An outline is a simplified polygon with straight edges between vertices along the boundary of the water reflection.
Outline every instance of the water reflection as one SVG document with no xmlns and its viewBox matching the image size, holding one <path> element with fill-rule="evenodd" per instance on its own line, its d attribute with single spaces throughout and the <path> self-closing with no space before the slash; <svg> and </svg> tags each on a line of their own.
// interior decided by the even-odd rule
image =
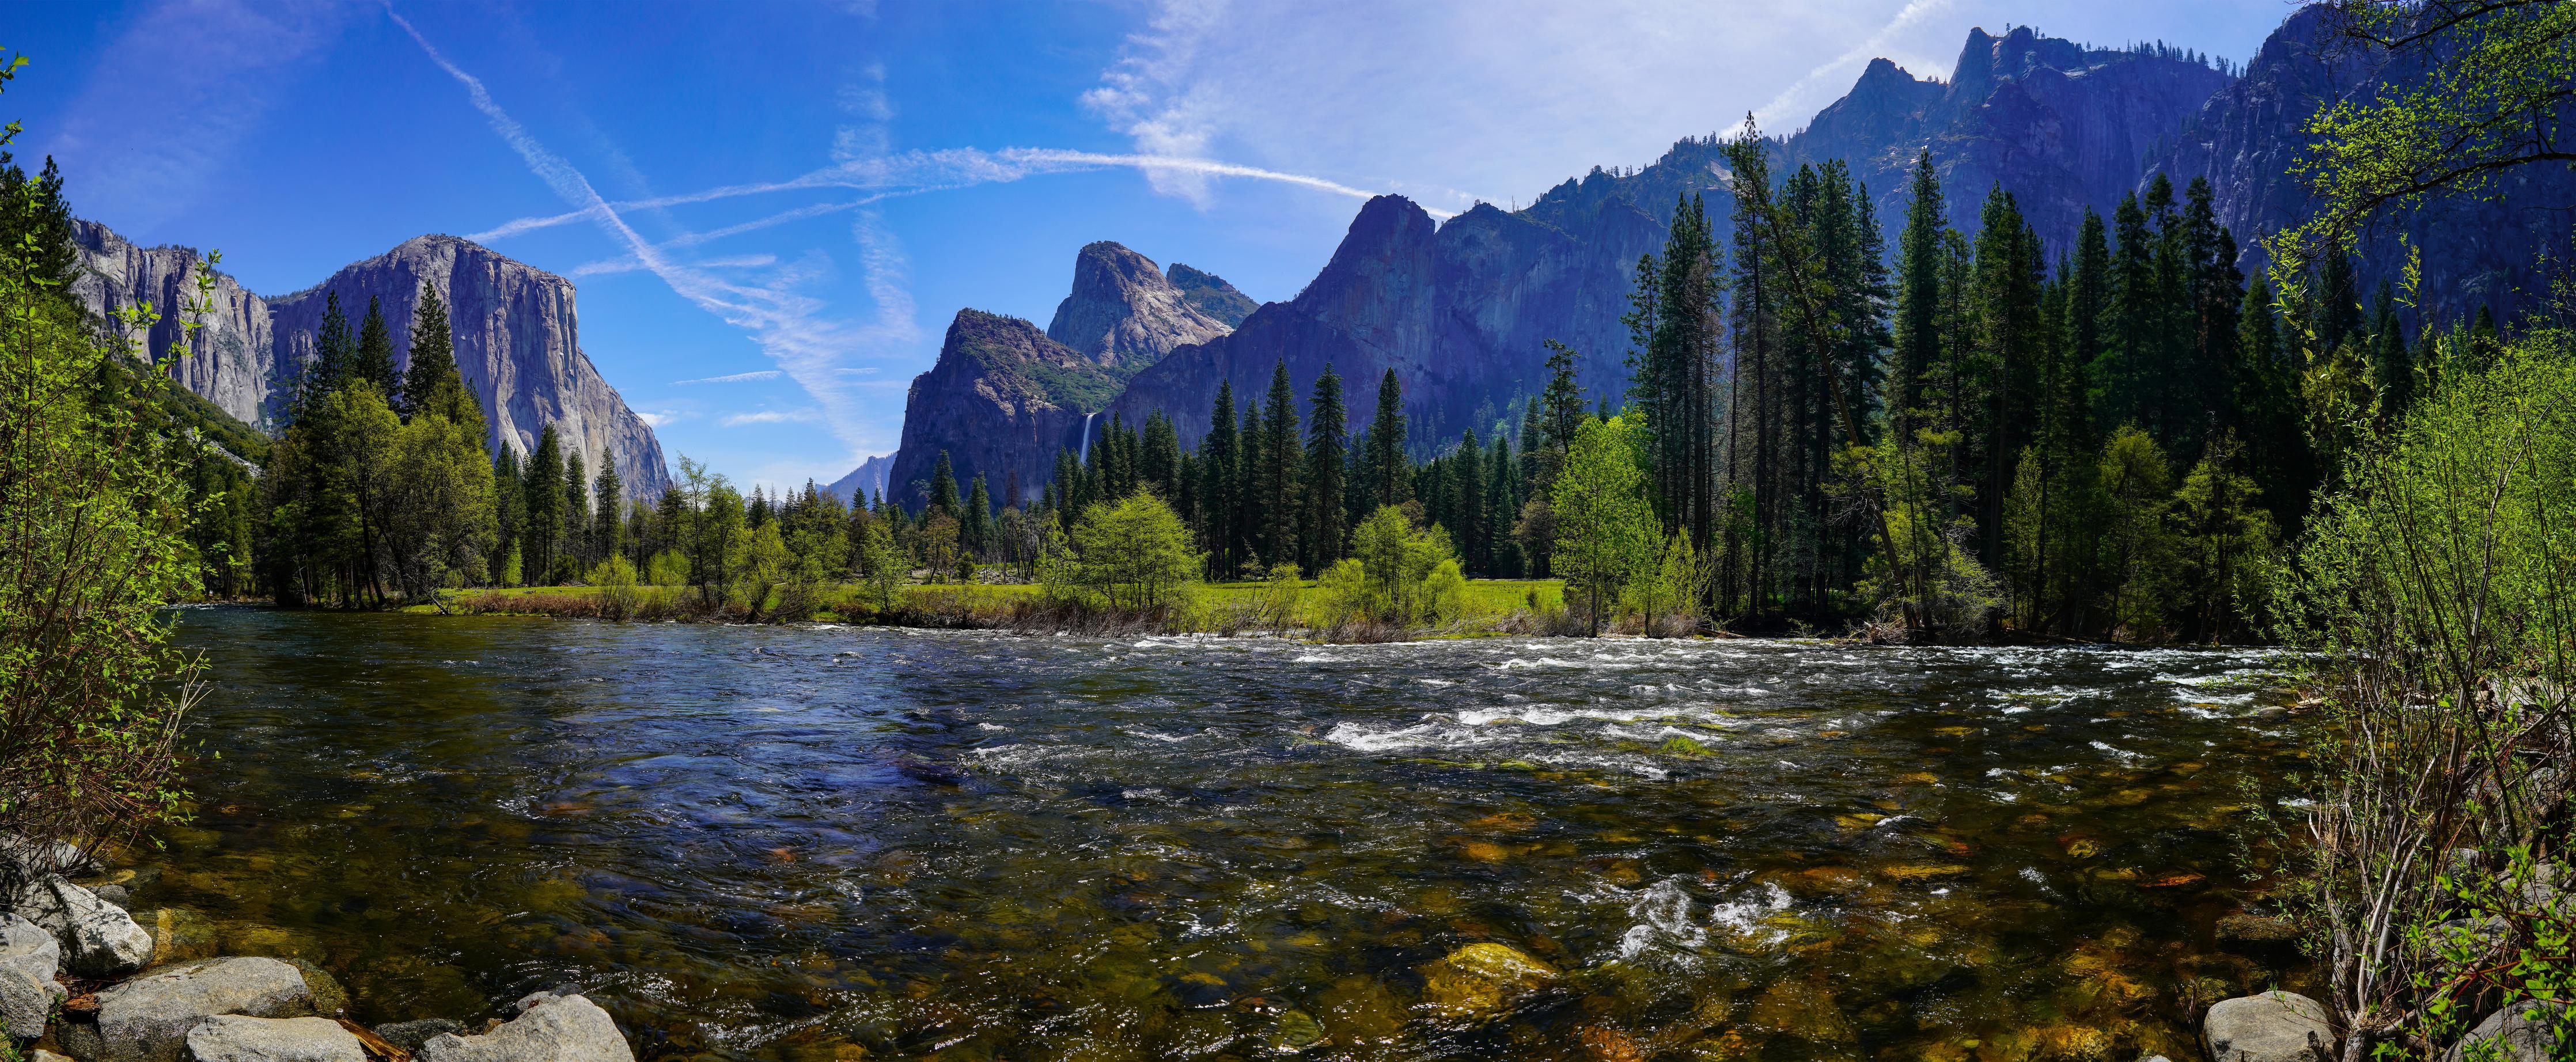
<svg viewBox="0 0 2576 1062">
<path fill-rule="evenodd" d="M 165 906 L 210 949 L 309 957 L 348 981 L 363 1021 L 478 1015 L 529 990 L 576 984 L 611 1009 L 647 1057 L 1040 1059 L 1321 1058 L 2075 1058 L 2188 1053 L 2194 1001 L 2298 979 L 2287 957 L 2227 951 L 2210 928 L 2239 905 L 2230 815 L 2296 748 L 2260 654 L 1510 640 L 1329 647 L 1266 640 L 1086 639 L 211 610 L 188 614 L 183 640 L 212 651 L 220 680 L 194 731 L 219 758 L 197 781 L 201 817 L 145 876 L 137 907 Z M 1462 1003 L 1449 957 L 1474 944 L 1500 945 L 1555 976 Z"/>
</svg>

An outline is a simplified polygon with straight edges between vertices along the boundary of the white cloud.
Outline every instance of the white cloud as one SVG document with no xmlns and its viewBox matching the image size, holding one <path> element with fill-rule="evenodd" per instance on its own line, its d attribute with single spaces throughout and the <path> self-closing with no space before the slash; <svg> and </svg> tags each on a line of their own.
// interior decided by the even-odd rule
<svg viewBox="0 0 2576 1062">
<path fill-rule="evenodd" d="M 649 427 L 658 429 L 687 418 L 686 414 L 674 411 L 644 411 L 638 410 L 636 415 Z"/>
<path fill-rule="evenodd" d="M 309 3 L 255 4 L 233 0 L 163 0 L 134 16 L 118 18 L 126 32 L 100 49 L 84 85 L 44 143 L 44 152 L 60 159 L 84 215 L 109 219 L 129 237 L 148 236 L 156 224 L 181 216 L 204 199 L 211 183 L 233 163 L 243 142 L 260 128 L 302 67 L 337 40 L 346 12 L 340 5 Z M 65 62 L 69 57 L 36 56 L 36 64 Z M 30 71 L 52 73 L 41 64 Z"/>
</svg>

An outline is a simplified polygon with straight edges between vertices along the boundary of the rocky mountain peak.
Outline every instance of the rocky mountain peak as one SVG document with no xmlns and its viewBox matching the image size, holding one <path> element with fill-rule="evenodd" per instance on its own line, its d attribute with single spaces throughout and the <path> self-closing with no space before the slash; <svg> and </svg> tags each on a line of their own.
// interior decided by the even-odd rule
<svg viewBox="0 0 2576 1062">
<path fill-rule="evenodd" d="M 1166 278 L 1193 308 L 1231 328 L 1237 327 L 1259 306 L 1257 302 L 1235 288 L 1221 277 L 1176 262 L 1167 269 Z"/>
<path fill-rule="evenodd" d="M 1228 333 L 1232 327 L 1197 310 L 1153 261 L 1119 244 L 1105 240 L 1084 246 L 1077 255 L 1071 292 L 1059 306 L 1046 332 L 1049 338 L 1100 363 L 1131 374 L 1158 361 L 1179 346 L 1206 341 Z"/>
</svg>

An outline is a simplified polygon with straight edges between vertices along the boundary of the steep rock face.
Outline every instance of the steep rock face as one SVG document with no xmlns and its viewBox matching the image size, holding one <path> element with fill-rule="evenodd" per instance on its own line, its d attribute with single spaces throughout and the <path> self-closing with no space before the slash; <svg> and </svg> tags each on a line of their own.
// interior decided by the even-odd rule
<svg viewBox="0 0 2576 1062">
<path fill-rule="evenodd" d="M 1517 424 L 1520 400 L 1544 386 L 1545 338 L 1557 338 L 1595 355 L 1581 364 L 1588 387 L 1616 386 L 1629 273 L 1638 255 L 1661 246 L 1661 223 L 1620 196 L 1560 215 L 1575 230 L 1482 205 L 1437 227 L 1420 207 L 1400 196 L 1380 196 L 1364 206 L 1328 265 L 1296 300 L 1262 306 L 1226 338 L 1181 350 L 1136 378 L 1109 411 L 1132 425 L 1156 409 L 1171 417 L 1185 446 L 1205 434 L 1218 382 L 1231 383 L 1239 406 L 1265 395 L 1276 365 L 1285 363 L 1302 407 L 1327 363 L 1343 378 L 1351 427 L 1357 431 L 1372 416 L 1378 380 L 1391 367 L 1403 383 L 1411 444 L 1421 454 L 1443 448 L 1469 427 L 1488 439 L 1499 423 Z"/>
<path fill-rule="evenodd" d="M 579 348 L 572 283 L 454 236 L 417 237 L 380 256 L 345 267 L 315 288 L 270 299 L 246 291 L 229 275 L 217 273 L 212 310 L 171 372 L 176 382 L 247 423 L 274 433 L 281 401 L 312 352 L 327 292 L 338 291 L 354 330 L 372 297 L 379 299 L 395 342 L 398 367 L 409 366 L 409 331 L 423 280 L 429 280 L 448 304 L 460 374 L 487 411 L 491 447 L 509 446 L 524 457 L 546 424 L 553 424 L 593 472 L 607 456 L 631 497 L 656 497 L 670 482 L 660 445 L 648 425 L 628 407 Z M 113 311 L 149 301 L 163 316 L 144 336 L 119 336 L 157 357 L 182 333 L 177 309 L 195 298 L 196 251 L 183 247 L 138 248 L 99 223 L 79 220 L 74 231 L 85 269 L 72 290 L 92 312 L 112 321 Z"/>
<path fill-rule="evenodd" d="M 1220 277 L 1177 262 L 1167 269 L 1166 278 L 1191 307 L 1231 329 L 1237 327 L 1260 305 Z"/>
<path fill-rule="evenodd" d="M 1151 260 L 1117 243 L 1104 241 L 1086 245 L 1077 255 L 1071 293 L 1060 304 L 1047 330 L 1048 337 L 1104 365 L 1132 375 L 1159 361 L 1177 347 L 1203 342 L 1225 334 L 1231 327 L 1199 312 Z"/>
<path fill-rule="evenodd" d="M 336 292 L 354 327 L 371 298 L 379 299 L 396 341 L 398 364 L 409 366 L 408 335 L 425 279 L 446 302 L 453 327 L 455 359 L 467 387 L 484 403 L 493 447 L 508 446 L 524 456 L 534 448 L 544 426 L 553 425 L 566 445 L 581 452 L 586 468 L 595 473 L 604 454 L 615 462 L 623 487 L 631 497 L 656 497 L 670 482 L 663 456 L 652 431 L 605 381 L 579 346 L 574 287 L 569 281 L 450 235 L 417 237 L 380 256 L 347 266 L 316 287 L 270 300 L 280 362 L 299 366 L 309 361 L 328 292 Z"/>
<path fill-rule="evenodd" d="M 2306 216 L 2314 204 L 2290 168 L 2309 144 L 2303 125 L 2322 107 L 2342 100 L 2368 101 L 2422 73 L 2417 63 L 2358 48 L 2335 32 L 2331 10 L 2313 6 L 2297 13 L 2265 43 L 2238 82 L 2211 98 L 2152 167 L 2179 185 L 2200 176 L 2211 182 L 2220 219 L 2238 239 L 2249 272 L 2264 265 L 2258 239 Z M 2537 163 L 2500 174 L 2488 198 L 2445 198 L 2365 239 L 2357 269 L 2365 284 L 2397 280 L 2405 262 L 2399 232 L 2421 250 L 2425 285 L 2420 305 L 2438 319 L 2459 319 L 2487 305 L 2509 316 L 2536 285 L 2532 266 L 2544 249 L 2564 250 L 2569 232 L 2567 204 L 2576 203 L 2576 167 Z"/>
<path fill-rule="evenodd" d="M 1051 477 L 1058 447 L 1081 445 L 1077 432 L 1117 393 L 1125 377 L 1047 336 L 1029 321 L 969 309 L 960 311 L 948 329 L 934 368 L 916 377 L 909 391 L 901 444 L 888 473 L 888 489 L 895 500 L 915 510 L 924 504 L 940 452 L 947 452 L 961 490 L 981 473 L 994 496 L 1002 497 L 1016 480 L 1024 497 L 1034 495 Z"/>
<path fill-rule="evenodd" d="M 195 267 L 203 256 L 191 248 L 169 246 L 140 249 L 96 221 L 74 220 L 74 238 L 82 253 L 84 272 L 73 284 L 73 295 L 107 323 L 114 335 L 139 357 L 159 359 L 183 333 L 181 310 L 198 298 Z M 267 301 L 243 289 L 231 276 L 217 273 L 212 308 L 187 343 L 187 352 L 171 369 L 179 385 L 207 399 L 233 417 L 260 429 L 272 429 L 268 404 L 277 365 Z M 146 334 L 136 335 L 116 320 L 115 312 L 148 302 L 161 318 Z"/>
</svg>

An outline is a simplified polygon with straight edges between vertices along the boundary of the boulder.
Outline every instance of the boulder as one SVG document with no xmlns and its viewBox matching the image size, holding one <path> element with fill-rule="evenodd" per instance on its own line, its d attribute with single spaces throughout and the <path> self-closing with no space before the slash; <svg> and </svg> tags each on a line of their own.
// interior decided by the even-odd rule
<svg viewBox="0 0 2576 1062">
<path fill-rule="evenodd" d="M 29 1062 L 74 1062 L 69 1057 L 50 1050 L 39 1047 L 31 1049 L 27 1056 Z"/>
<path fill-rule="evenodd" d="M 276 1019 L 221 1014 L 204 1019 L 186 1033 L 184 1058 L 193 1062 L 367 1062 L 361 1041 L 336 1021 L 318 1017 Z"/>
<path fill-rule="evenodd" d="M 516 1005 L 517 1016 L 481 1035 L 438 1034 L 425 1042 L 415 1056 L 417 1062 L 633 1062 L 633 1053 L 609 1014 L 579 994 L 561 995 L 540 992 L 521 999 Z"/>
<path fill-rule="evenodd" d="M 431 1018 L 377 1026 L 373 1031 L 378 1037 L 404 1051 L 417 1053 L 428 1040 L 443 1034 L 462 1034 L 467 1028 L 462 1022 L 445 1018 Z"/>
<path fill-rule="evenodd" d="M 68 994 L 55 979 L 60 953 L 59 944 L 51 933 L 16 915 L 0 913 L 0 1029 L 8 1036 L 23 1040 L 42 1036 L 54 1005 Z"/>
<path fill-rule="evenodd" d="M 269 958 L 231 957 L 179 964 L 98 992 L 99 1008 L 96 1025 L 65 1023 L 60 1030 L 66 1048 L 81 1062 L 178 1062 L 189 1031 L 206 1018 L 219 1015 L 242 1015 L 265 1018 L 305 1017 L 313 1013 L 312 997 L 300 971 L 288 963 Z"/>
<path fill-rule="evenodd" d="M 94 893 L 57 875 L 48 877 L 23 890 L 15 904 L 18 913 L 53 933 L 63 950 L 64 965 L 74 974 L 91 977 L 114 977 L 143 968 L 152 958 L 153 938 L 124 911 L 99 899 Z"/>
<path fill-rule="evenodd" d="M 1425 1003 L 1439 1016 L 1455 1020 L 1483 1020 L 1499 1016 L 1554 984 L 1562 976 L 1553 967 L 1520 951 L 1499 943 L 1478 943 L 1464 946 L 1423 968 Z"/>
<path fill-rule="evenodd" d="M 0 833 L 0 859 L 17 868 L 24 879 L 37 880 L 57 874 L 86 875 L 99 873 L 103 868 L 101 863 L 90 853 L 75 845 L 60 841 L 34 841 L 17 834 Z"/>
<path fill-rule="evenodd" d="M 2560 1041 L 2556 1027 L 2570 1004 L 2525 999 L 2488 1017 L 2441 1057 L 2441 1062 L 2546 1062 L 2576 1057 L 2576 1041 Z"/>
<path fill-rule="evenodd" d="M 52 983 L 60 963 L 60 944 L 51 932 L 15 914 L 0 913 L 0 968 L 19 970 L 34 980 Z"/>
<path fill-rule="evenodd" d="M 2204 1018 L 2204 1043 L 2213 1062 L 2325 1062 L 2333 1058 L 2334 1032 L 2323 1006 L 2308 997 L 2279 990 L 2225 1000 L 2213 1005 Z"/>
<path fill-rule="evenodd" d="M 64 989 L 51 979 L 37 980 L 16 967 L 0 967 L 0 1034 L 19 1040 L 35 1039 L 43 1035 L 54 1005 L 66 995 Z"/>
</svg>

